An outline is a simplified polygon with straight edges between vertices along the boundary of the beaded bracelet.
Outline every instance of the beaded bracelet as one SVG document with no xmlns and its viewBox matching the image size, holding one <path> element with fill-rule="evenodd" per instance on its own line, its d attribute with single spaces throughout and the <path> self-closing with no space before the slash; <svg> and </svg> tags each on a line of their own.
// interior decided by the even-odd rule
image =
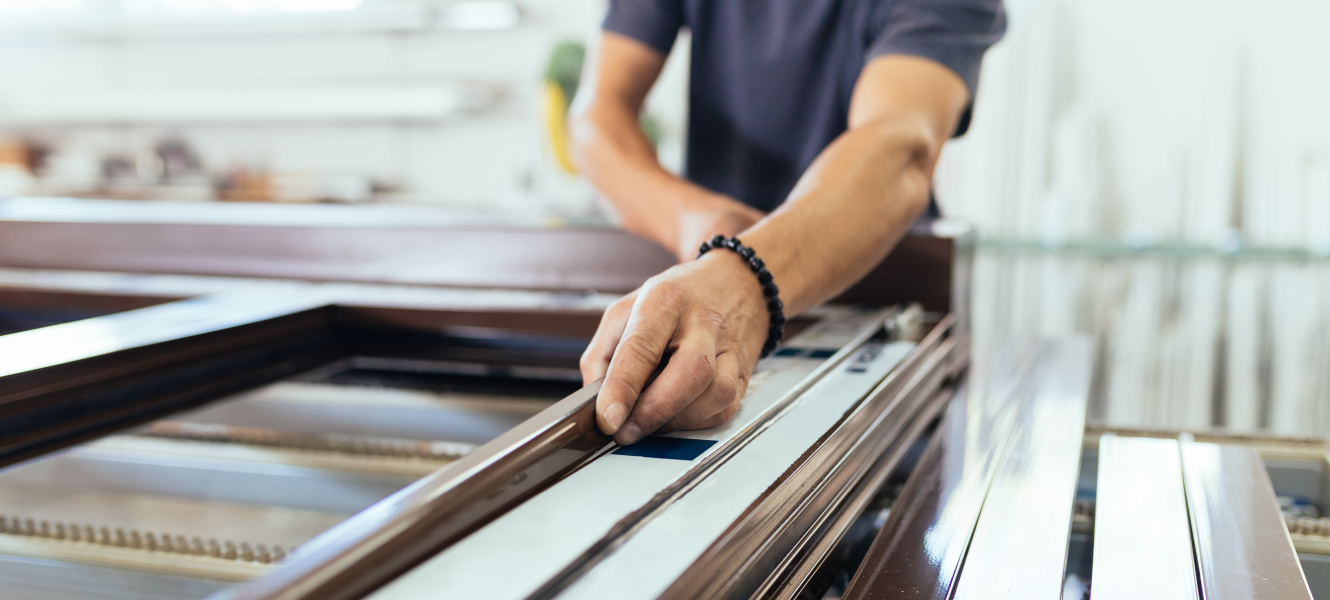
<svg viewBox="0 0 1330 600">
<path fill-rule="evenodd" d="M 737 238 L 717 235 L 701 244 L 697 257 L 700 258 L 712 249 L 719 248 L 726 248 L 738 254 L 746 261 L 762 287 L 762 291 L 770 315 L 768 335 L 761 352 L 761 357 L 765 358 L 773 352 L 783 336 L 786 321 L 783 311 L 784 306 L 779 297 L 779 290 L 765 264 L 750 247 L 743 245 Z"/>
</svg>

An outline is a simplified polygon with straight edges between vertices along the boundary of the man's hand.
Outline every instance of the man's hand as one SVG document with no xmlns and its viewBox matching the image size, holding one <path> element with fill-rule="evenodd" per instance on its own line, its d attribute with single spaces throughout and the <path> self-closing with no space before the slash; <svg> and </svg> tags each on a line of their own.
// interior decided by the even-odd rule
<svg viewBox="0 0 1330 600">
<path fill-rule="evenodd" d="M 728 197 L 716 195 L 710 195 L 704 199 L 694 200 L 685 203 L 678 217 L 677 245 L 675 252 L 679 263 L 691 261 L 696 255 L 701 244 L 715 235 L 734 236 L 754 225 L 766 215 L 758 210 Z"/>
<path fill-rule="evenodd" d="M 605 377 L 597 402 L 598 425 L 622 444 L 630 444 L 655 431 L 709 428 L 728 422 L 737 411 L 767 335 L 769 317 L 760 286 L 742 258 L 731 252 L 718 249 L 691 263 L 678 265 L 649 280 L 642 288 L 616 302 L 606 311 L 596 335 L 580 361 L 585 383 Z M 668 353 L 668 364 L 648 388 L 647 381 Z"/>
</svg>

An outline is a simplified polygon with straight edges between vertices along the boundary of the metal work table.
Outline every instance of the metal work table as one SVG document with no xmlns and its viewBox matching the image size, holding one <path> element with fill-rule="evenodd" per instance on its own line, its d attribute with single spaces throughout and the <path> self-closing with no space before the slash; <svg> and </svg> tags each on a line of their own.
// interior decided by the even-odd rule
<svg viewBox="0 0 1330 600">
<path fill-rule="evenodd" d="M 1009 340 L 974 348 L 968 330 L 969 231 L 952 223 L 919 228 L 877 270 L 836 302 L 793 321 L 780 351 L 760 364 L 736 420 L 712 430 L 655 435 L 632 447 L 618 447 L 593 425 L 597 382 L 583 387 L 576 360 L 607 305 L 669 262 L 661 251 L 610 229 L 411 216 L 395 210 L 318 211 L 316 222 L 296 220 L 286 207 L 147 212 L 137 205 L 22 200 L 0 203 L 0 329 L 0 528 L 0 582 L 36 598 L 413 599 L 439 597 L 540 598 L 1308 598 L 1330 551 L 1330 529 L 1311 508 L 1329 502 L 1324 443 L 1085 428 L 1094 352 L 1088 340 Z"/>
</svg>

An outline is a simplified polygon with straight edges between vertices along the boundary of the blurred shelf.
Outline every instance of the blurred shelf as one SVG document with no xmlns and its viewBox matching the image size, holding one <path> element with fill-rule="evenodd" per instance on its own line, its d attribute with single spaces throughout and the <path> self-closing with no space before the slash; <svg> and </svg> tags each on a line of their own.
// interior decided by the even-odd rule
<svg viewBox="0 0 1330 600">
<path fill-rule="evenodd" d="M 181 224 L 230 226 L 419 228 L 425 227 L 488 228 L 545 228 L 567 226 L 613 230 L 614 225 L 604 218 L 558 218 L 543 215 L 486 213 L 437 205 L 379 204 L 344 205 L 219 202 L 190 202 L 28 197 L 0 197 L 0 221 L 38 223 Z"/>
<path fill-rule="evenodd" d="M 187 123 L 378 121 L 433 122 L 446 120 L 493 105 L 502 95 L 501 87 L 493 86 L 450 84 L 424 85 L 373 85 L 283 89 L 263 89 L 94 91 L 77 93 L 13 94 L 0 97 L 0 124 L 22 125 L 174 124 Z"/>
<path fill-rule="evenodd" d="M 247 14 L 203 13 L 137 17 L 105 12 L 69 14 L 51 12 L 0 21 L 0 35 L 37 35 L 75 41 L 110 41 L 156 39 L 183 39 L 321 34 L 407 33 L 437 31 L 488 31 L 509 29 L 521 23 L 523 12 L 517 4 L 503 0 L 479 0 L 443 3 L 422 1 L 366 5 L 348 9 L 301 12 L 268 12 Z"/>
<path fill-rule="evenodd" d="M 1222 244 L 1208 244 L 1182 241 L 1148 242 L 1106 238 L 1055 241 L 1024 238 L 981 236 L 975 245 L 978 251 L 988 254 L 1039 255 L 1113 259 L 1117 258 L 1178 259 L 1213 259 L 1229 261 L 1322 262 L 1330 262 L 1330 248 L 1316 249 L 1304 247 L 1257 245 L 1235 240 Z"/>
<path fill-rule="evenodd" d="M 19 198 L 0 199 L 0 221 L 52 223 L 187 224 L 243 226 L 318 227 L 365 226 L 376 227 L 439 226 L 481 226 L 493 224 L 494 218 L 431 207 L 366 205 L 295 205 L 271 203 L 191 202 L 75 199 L 71 198 Z"/>
</svg>

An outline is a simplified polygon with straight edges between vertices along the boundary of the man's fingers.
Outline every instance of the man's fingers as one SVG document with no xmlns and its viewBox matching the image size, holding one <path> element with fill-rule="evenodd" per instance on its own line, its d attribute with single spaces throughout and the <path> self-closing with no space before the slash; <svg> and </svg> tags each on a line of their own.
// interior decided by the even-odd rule
<svg viewBox="0 0 1330 600">
<path fill-rule="evenodd" d="M 660 430 L 665 431 L 673 431 L 703 428 L 701 424 L 724 412 L 737 408 L 746 390 L 747 378 L 742 374 L 737 356 L 731 352 L 723 352 L 716 358 L 716 376 L 707 389 L 694 401 L 666 423 Z M 734 415 L 731 410 L 725 420 Z"/>
<path fill-rule="evenodd" d="M 662 372 L 640 396 L 627 422 L 617 434 L 615 439 L 622 444 L 630 444 L 658 429 L 701 395 L 709 388 L 715 379 L 717 366 L 716 349 L 716 333 L 713 329 L 695 329 L 687 331 Z"/>
<path fill-rule="evenodd" d="M 633 302 L 633 297 L 625 297 L 608 308 L 603 315 L 594 337 L 580 358 L 579 364 L 584 386 L 605 376 L 616 347 L 623 336 Z"/>
<path fill-rule="evenodd" d="M 631 413 L 647 381 L 657 367 L 679 323 L 680 304 L 649 293 L 638 297 L 626 324 L 624 332 L 615 349 L 597 400 L 598 423 L 603 431 L 612 435 L 617 434 Z"/>
</svg>

